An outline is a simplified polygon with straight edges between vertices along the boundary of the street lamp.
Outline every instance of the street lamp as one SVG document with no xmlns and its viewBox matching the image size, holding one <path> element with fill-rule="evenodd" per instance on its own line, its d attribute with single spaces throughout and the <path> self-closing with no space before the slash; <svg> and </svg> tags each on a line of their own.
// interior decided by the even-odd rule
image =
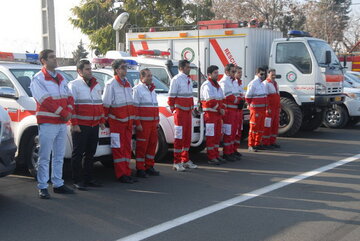
<svg viewBox="0 0 360 241">
<path fill-rule="evenodd" d="M 119 34 L 120 30 L 124 27 L 129 17 L 129 13 L 125 12 L 123 12 L 116 18 L 113 24 L 113 28 L 116 32 L 116 50 L 119 51 L 120 49 L 119 45 L 120 39 Z"/>
</svg>

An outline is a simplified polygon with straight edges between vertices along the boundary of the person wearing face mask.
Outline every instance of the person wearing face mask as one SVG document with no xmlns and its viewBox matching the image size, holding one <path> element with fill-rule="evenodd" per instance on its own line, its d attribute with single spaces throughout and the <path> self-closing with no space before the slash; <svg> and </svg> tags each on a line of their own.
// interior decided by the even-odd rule
<svg viewBox="0 0 360 241">
<path fill-rule="evenodd" d="M 154 161 L 156 148 L 158 139 L 159 111 L 157 97 L 155 90 L 155 86 L 152 81 L 152 72 L 146 68 L 140 71 L 140 83 L 133 88 L 133 95 L 135 107 L 136 118 L 135 122 L 136 126 L 136 162 L 137 176 L 143 178 L 147 177 L 147 175 L 154 176 L 159 176 L 160 173 L 154 169 Z"/>
<path fill-rule="evenodd" d="M 135 110 L 132 90 L 131 86 L 126 77 L 127 71 L 127 65 L 125 60 L 113 60 L 112 66 L 114 73 L 114 78 L 106 82 L 103 95 L 102 97 L 103 101 L 105 118 L 108 120 L 110 127 L 111 145 L 113 157 L 115 174 L 116 177 L 120 182 L 132 184 L 138 180 L 131 176 L 131 170 L 129 166 L 131 158 L 131 146 L 133 123 L 135 116 Z"/>
<path fill-rule="evenodd" d="M 238 151 L 237 151 L 240 146 L 241 137 L 243 126 L 243 109 L 245 101 L 245 93 L 243 83 L 241 77 L 242 79 L 242 69 L 240 66 L 236 66 L 236 69 L 235 78 L 237 82 L 238 86 L 238 98 L 239 100 L 238 109 L 237 124 L 236 122 L 237 128 L 237 132 L 235 138 L 234 147 L 234 151 L 235 155 L 242 156 Z"/>
<path fill-rule="evenodd" d="M 280 95 L 278 85 L 276 81 L 276 73 L 275 69 L 269 69 L 267 79 L 263 83 L 268 93 L 267 97 L 268 103 L 266 113 L 266 118 L 269 118 L 269 125 L 265 125 L 265 129 L 264 134 L 262 138 L 262 142 L 265 148 L 269 149 L 274 148 L 280 148 L 280 145 L 276 144 L 276 140 L 278 133 L 280 113 Z"/>
<path fill-rule="evenodd" d="M 219 154 L 219 147 L 221 136 L 222 118 L 225 114 L 225 107 L 223 103 L 224 96 L 221 88 L 217 81 L 218 77 L 218 66 L 212 65 L 207 68 L 207 75 L 208 79 L 201 85 L 200 94 L 200 98 L 203 110 L 205 112 L 204 117 L 206 129 L 205 133 L 206 137 L 207 156 L 209 160 L 208 163 L 214 165 L 218 165 L 225 160 L 221 158 Z"/>
<path fill-rule="evenodd" d="M 259 150 L 264 150 L 261 144 L 261 142 L 264 130 L 264 122 L 266 113 L 267 99 L 267 90 L 262 82 L 265 78 L 265 70 L 262 68 L 257 68 L 255 78 L 248 84 L 247 91 L 245 97 L 247 103 L 250 110 L 250 127 L 248 141 L 248 150 L 251 152 L 256 152 Z"/>
<path fill-rule="evenodd" d="M 171 111 L 174 113 L 175 132 L 174 149 L 174 162 L 173 169 L 180 172 L 185 171 L 185 168 L 194 169 L 198 167 L 189 159 L 189 150 L 191 142 L 192 124 L 192 112 L 194 105 L 192 89 L 192 81 L 189 75 L 190 71 L 190 62 L 187 60 L 179 60 L 179 73 L 175 76 L 173 78 L 170 83 L 168 103 Z"/>
<path fill-rule="evenodd" d="M 235 72 L 236 72 L 234 64 L 229 64 L 225 66 L 225 74 L 219 82 L 219 84 L 223 92 L 224 98 L 224 103 L 226 108 L 225 110 L 225 114 L 223 118 L 223 135 L 224 133 L 223 142 L 223 158 L 227 161 L 233 162 L 239 160 L 240 156 L 236 155 L 234 149 L 234 145 L 237 128 L 238 107 L 239 101 L 238 94 L 239 96 L 238 89 L 238 84 L 235 78 Z"/>
<path fill-rule="evenodd" d="M 78 77 L 69 83 L 69 88 L 73 96 L 75 104 L 74 113 L 71 120 L 71 124 L 73 147 L 72 157 L 71 159 L 73 180 L 74 182 L 73 186 L 79 190 L 87 190 L 87 187 L 100 187 L 101 185 L 98 181 L 94 180 L 92 176 L 94 154 L 95 154 L 99 137 L 99 126 L 103 131 L 105 128 L 104 122 L 105 124 L 104 114 L 101 96 L 102 92 L 102 88 L 92 74 L 91 65 L 88 60 L 81 60 L 77 66 Z"/>
</svg>

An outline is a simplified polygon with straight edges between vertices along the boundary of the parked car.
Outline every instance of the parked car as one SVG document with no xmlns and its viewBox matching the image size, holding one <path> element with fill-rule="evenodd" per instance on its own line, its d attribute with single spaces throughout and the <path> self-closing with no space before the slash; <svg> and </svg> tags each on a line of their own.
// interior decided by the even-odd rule
<svg viewBox="0 0 360 241">
<path fill-rule="evenodd" d="M 360 120 L 360 89 L 356 88 L 347 81 L 345 79 L 344 84 L 344 93 L 346 96 L 344 103 L 340 105 L 337 104 L 325 110 L 323 118 L 323 123 L 326 127 L 333 128 L 342 128 L 349 124 L 353 125 L 357 124 Z"/>
<path fill-rule="evenodd" d="M 352 71 L 347 71 L 344 75 L 344 80 L 350 84 L 353 88 L 360 88 L 360 73 Z"/>
<path fill-rule="evenodd" d="M 0 177 L 3 177 L 12 173 L 16 167 L 15 158 L 15 153 L 17 149 L 16 145 L 15 145 L 13 133 L 11 127 L 11 121 L 10 117 L 7 112 L 4 108 L 0 106 Z M 0 88 L 0 95 L 6 95 L 6 89 Z"/>
</svg>

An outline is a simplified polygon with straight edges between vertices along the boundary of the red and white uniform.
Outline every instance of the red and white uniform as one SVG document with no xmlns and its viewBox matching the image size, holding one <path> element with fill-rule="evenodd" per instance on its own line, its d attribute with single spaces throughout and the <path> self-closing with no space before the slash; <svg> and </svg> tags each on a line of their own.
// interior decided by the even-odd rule
<svg viewBox="0 0 360 241">
<path fill-rule="evenodd" d="M 250 147 L 257 146 L 261 145 L 261 141 L 264 130 L 264 124 L 267 102 L 267 92 L 265 87 L 259 77 L 255 76 L 255 79 L 249 83 L 245 97 L 247 103 L 250 110 L 250 127 L 248 141 L 248 146 Z"/>
<path fill-rule="evenodd" d="M 185 163 L 189 161 L 189 150 L 191 142 L 192 124 L 192 110 L 194 105 L 192 89 L 192 81 L 190 77 L 185 74 L 181 72 L 172 78 L 170 85 L 168 103 L 171 109 L 175 111 L 174 114 L 175 131 L 174 150 L 174 163 L 179 163 L 183 162 Z"/>
<path fill-rule="evenodd" d="M 104 111 L 102 101 L 102 89 L 99 83 L 93 77 L 90 81 L 90 86 L 86 83 L 82 77 L 78 76 L 78 78 L 68 84 L 70 90 L 74 99 L 75 108 L 74 113 L 71 120 L 72 125 L 96 126 L 101 123 L 105 123 L 104 115 Z"/>
<path fill-rule="evenodd" d="M 223 102 L 224 97 L 223 92 L 219 85 L 217 81 L 207 80 L 202 85 L 200 91 L 200 98 L 203 110 L 206 113 L 204 114 L 206 129 L 206 133 L 205 131 L 206 139 L 207 155 L 210 161 L 211 160 L 219 157 L 219 152 L 218 150 L 221 138 L 222 121 L 222 117 L 220 113 L 220 109 L 225 109 Z"/>
<path fill-rule="evenodd" d="M 135 109 L 133 99 L 133 95 L 131 86 L 125 77 L 123 81 L 116 74 L 115 77 L 107 82 L 106 82 L 103 95 L 103 102 L 105 118 L 108 120 L 110 126 L 111 138 L 111 146 L 113 155 L 115 174 L 117 178 L 119 178 L 124 175 L 129 176 L 131 175 L 131 169 L 128 167 L 131 159 L 131 146 L 133 122 L 135 118 Z"/>
<path fill-rule="evenodd" d="M 265 127 L 264 136 L 263 134 L 262 140 L 264 145 L 271 145 L 276 143 L 276 140 L 278 133 L 280 114 L 280 108 L 281 110 L 280 101 L 280 95 L 278 85 L 276 81 L 272 81 L 271 79 L 266 79 L 263 83 L 268 94 L 267 97 L 267 106 L 266 117 L 271 118 L 271 126 L 269 127 Z"/>
<path fill-rule="evenodd" d="M 237 124 L 237 130 L 234 143 L 234 153 L 240 147 L 240 143 L 243 126 L 243 110 L 238 108 L 237 119 L 236 126 Z M 243 84 L 241 79 L 236 79 L 236 80 L 238 84 L 238 96 L 239 104 L 245 102 L 245 93 Z"/>
<path fill-rule="evenodd" d="M 36 115 L 38 124 L 44 123 L 59 124 L 63 124 L 67 122 L 63 119 L 73 112 L 73 98 L 68 87 L 66 82 L 61 74 L 57 73 L 55 78 L 50 75 L 45 68 L 42 68 L 33 78 L 31 82 L 30 87 L 32 93 L 37 103 L 37 110 Z"/>
<path fill-rule="evenodd" d="M 237 119 L 238 115 L 238 106 L 239 102 L 238 95 L 239 95 L 238 90 L 238 85 L 237 81 L 231 78 L 230 76 L 224 75 L 219 82 L 219 84 L 223 92 L 224 96 L 224 100 L 223 102 L 225 106 L 226 110 L 225 116 L 223 118 L 223 134 L 224 132 L 223 143 L 224 147 L 223 150 L 224 154 L 229 155 L 234 153 L 234 146 L 235 138 L 238 127 L 237 123 L 238 123 Z"/>
<path fill-rule="evenodd" d="M 158 140 L 158 133 L 157 128 L 159 121 L 159 111 L 157 97 L 154 84 L 148 85 L 144 83 L 140 83 L 133 88 L 133 96 L 135 108 L 136 118 L 135 122 L 137 126 L 141 125 L 143 130 L 136 132 L 136 166 L 137 170 L 145 170 L 154 166 L 154 162 L 156 147 Z"/>
</svg>

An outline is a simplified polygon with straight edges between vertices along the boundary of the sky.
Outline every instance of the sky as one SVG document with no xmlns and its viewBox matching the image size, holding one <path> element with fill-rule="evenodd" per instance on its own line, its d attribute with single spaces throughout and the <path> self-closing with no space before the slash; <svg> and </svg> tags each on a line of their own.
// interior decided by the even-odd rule
<svg viewBox="0 0 360 241">
<path fill-rule="evenodd" d="M 33 52 L 40 52 L 42 48 L 41 37 L 41 0 L 0 0 L 0 29 L 1 33 L 0 38 L 0 52 L 11 52 L 22 53 L 26 51 Z M 81 0 L 54 0 L 55 6 L 55 22 L 56 34 L 57 56 L 60 57 L 72 57 L 72 52 L 76 49 L 80 39 L 82 39 L 86 48 L 89 43 L 87 36 L 82 34 L 79 29 L 75 29 L 68 20 L 72 15 L 70 10 L 71 8 L 80 4 Z M 353 5 L 351 10 L 360 12 L 360 0 L 353 0 L 353 3 L 359 3 L 359 5 Z"/>
</svg>

